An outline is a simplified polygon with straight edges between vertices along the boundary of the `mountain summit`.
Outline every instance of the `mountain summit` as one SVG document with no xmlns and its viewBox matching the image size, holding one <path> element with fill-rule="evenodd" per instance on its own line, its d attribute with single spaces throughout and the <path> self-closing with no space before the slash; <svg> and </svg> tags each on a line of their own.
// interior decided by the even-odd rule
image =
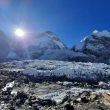
<svg viewBox="0 0 110 110">
<path fill-rule="evenodd" d="M 29 44 L 27 44 L 29 49 L 34 48 L 32 47 L 39 49 L 66 49 L 67 47 L 59 38 L 59 37 L 52 32 L 48 31 L 41 33 L 35 36 L 33 36 L 30 38 L 28 39 L 30 39 L 28 43 Z"/>
</svg>

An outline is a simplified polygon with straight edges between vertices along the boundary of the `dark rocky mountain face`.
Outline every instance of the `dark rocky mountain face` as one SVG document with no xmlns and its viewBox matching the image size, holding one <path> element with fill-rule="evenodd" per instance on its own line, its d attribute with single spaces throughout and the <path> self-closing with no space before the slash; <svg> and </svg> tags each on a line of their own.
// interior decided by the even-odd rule
<svg viewBox="0 0 110 110">
<path fill-rule="evenodd" d="M 92 34 L 87 37 L 86 38 L 86 39 L 81 42 L 81 47 L 79 48 L 76 47 L 75 49 L 76 51 L 80 51 L 88 55 L 92 55 L 96 56 L 96 60 L 94 61 L 99 62 L 109 63 L 110 49 L 110 32 L 106 31 L 98 32 L 99 31 L 94 31 Z"/>
</svg>

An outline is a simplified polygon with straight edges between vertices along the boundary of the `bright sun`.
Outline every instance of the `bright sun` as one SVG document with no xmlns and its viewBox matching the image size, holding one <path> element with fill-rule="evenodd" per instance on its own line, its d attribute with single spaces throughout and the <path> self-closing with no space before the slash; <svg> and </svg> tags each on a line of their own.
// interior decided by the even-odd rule
<svg viewBox="0 0 110 110">
<path fill-rule="evenodd" d="M 15 32 L 16 36 L 21 37 L 21 38 L 24 37 L 25 33 L 22 29 L 16 29 Z"/>
</svg>

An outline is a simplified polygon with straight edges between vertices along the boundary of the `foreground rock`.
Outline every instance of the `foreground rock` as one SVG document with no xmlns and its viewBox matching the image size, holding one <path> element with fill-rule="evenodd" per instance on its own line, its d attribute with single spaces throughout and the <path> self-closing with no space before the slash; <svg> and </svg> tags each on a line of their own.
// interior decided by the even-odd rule
<svg viewBox="0 0 110 110">
<path fill-rule="evenodd" d="M 94 63 L 83 63 L 56 61 L 45 61 L 33 60 L 35 61 L 30 60 L 24 61 L 18 61 L 3 63 L 0 64 L 0 110 L 109 110 L 110 108 L 110 103 L 109 96 L 110 92 L 109 83 L 110 79 L 109 76 L 110 66 L 105 64 L 99 63 L 100 64 Z"/>
<path fill-rule="evenodd" d="M 7 79 L 2 87 L 0 91 L 0 109 L 3 110 L 88 110 L 105 110 L 109 109 L 109 102 L 110 104 L 109 98 L 110 90 L 107 90 L 101 89 L 99 85 L 95 86 L 86 84 L 80 84 L 72 82 L 48 82 L 37 83 L 37 81 L 35 81 L 33 82 L 31 78 L 30 80 L 30 76 L 23 75 L 22 73 L 16 74 L 15 74 L 12 72 L 5 72 L 3 75 L 3 70 L 2 73 L 0 75 L 7 77 Z M 13 81 L 9 82 L 8 78 L 9 79 L 11 79 L 12 77 Z M 28 81 L 25 80 L 28 79 Z M 77 86 L 74 85 L 78 84 L 77 85 Z M 4 80 L 3 78 L 2 81 Z"/>
</svg>

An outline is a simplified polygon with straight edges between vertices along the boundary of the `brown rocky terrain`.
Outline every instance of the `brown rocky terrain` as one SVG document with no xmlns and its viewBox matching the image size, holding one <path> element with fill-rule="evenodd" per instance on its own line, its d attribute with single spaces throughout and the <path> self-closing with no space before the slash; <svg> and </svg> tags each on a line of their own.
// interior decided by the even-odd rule
<svg viewBox="0 0 110 110">
<path fill-rule="evenodd" d="M 65 81 L 61 82 L 60 81 L 52 82 L 45 82 L 39 83 L 34 80 L 34 82 L 29 76 L 25 75 L 24 75 L 20 72 L 15 72 L 1 71 L 0 74 L 0 110 L 109 110 L 110 104 L 110 95 L 108 90 L 104 89 L 99 85 L 95 85 L 83 84 L 75 82 L 69 82 Z"/>
</svg>

